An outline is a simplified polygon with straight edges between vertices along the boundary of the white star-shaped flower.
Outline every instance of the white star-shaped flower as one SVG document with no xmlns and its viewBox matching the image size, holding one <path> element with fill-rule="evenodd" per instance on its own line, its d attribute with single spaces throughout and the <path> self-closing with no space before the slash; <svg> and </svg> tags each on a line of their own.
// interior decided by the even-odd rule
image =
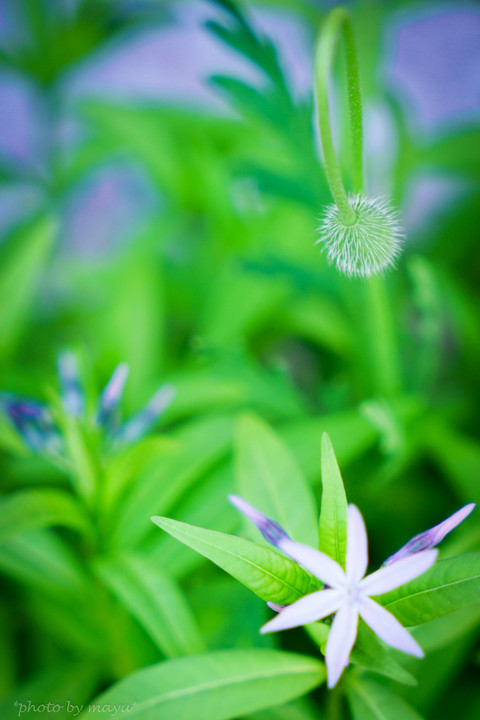
<svg viewBox="0 0 480 720">
<path fill-rule="evenodd" d="M 237 496 L 230 496 L 231 502 L 243 513 L 252 520 L 267 539 L 325 584 L 325 588 L 305 596 L 287 607 L 272 606 L 280 612 L 262 628 L 261 633 L 279 631 L 311 623 L 335 614 L 328 637 L 325 654 L 329 689 L 334 687 L 348 663 L 357 635 L 359 616 L 386 643 L 399 650 L 417 657 L 423 657 L 424 652 L 414 639 L 393 615 L 372 598 L 399 587 L 427 571 L 434 563 L 438 554 L 438 550 L 426 549 L 410 553 L 365 577 L 368 564 L 368 541 L 363 517 L 355 505 L 348 505 L 347 544 L 345 570 L 333 559 L 316 549 L 291 540 L 282 528 Z M 470 513 L 474 506 L 469 506 Z"/>
</svg>

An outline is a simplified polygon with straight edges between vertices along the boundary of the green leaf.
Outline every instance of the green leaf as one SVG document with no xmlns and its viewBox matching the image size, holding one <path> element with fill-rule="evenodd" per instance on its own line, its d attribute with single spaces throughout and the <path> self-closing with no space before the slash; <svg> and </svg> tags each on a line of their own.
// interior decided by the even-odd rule
<svg viewBox="0 0 480 720">
<path fill-rule="evenodd" d="M 480 488 L 478 480 L 480 469 L 480 443 L 474 439 L 457 433 L 446 423 L 434 417 L 422 429 L 422 436 L 429 453 L 451 483 L 453 491 L 467 502 L 480 502 Z"/>
<path fill-rule="evenodd" d="M 321 551 L 333 558 L 337 562 L 344 567 L 346 554 L 347 532 L 347 501 L 344 486 L 331 441 L 325 432 L 322 437 L 321 448 L 322 501 L 321 505 L 319 539 Z"/>
<path fill-rule="evenodd" d="M 354 720 L 422 720 L 421 716 L 404 700 L 389 689 L 378 682 L 363 676 L 350 680 L 347 686 L 347 695 Z"/>
<path fill-rule="evenodd" d="M 88 533 L 91 529 L 88 517 L 73 496 L 61 490 L 37 489 L 26 489 L 6 496 L 0 499 L 0 544 L 23 532 L 53 526 L 62 526 Z"/>
<path fill-rule="evenodd" d="M 394 680 L 405 685 L 416 685 L 417 682 L 413 675 L 405 669 L 397 661 L 394 656 L 395 651 L 391 648 L 383 643 L 362 621 L 359 626 L 359 630 L 356 642 L 351 657 L 351 663 Z"/>
<path fill-rule="evenodd" d="M 461 132 L 445 134 L 427 145 L 417 145 L 416 159 L 419 164 L 426 164 L 435 167 L 436 171 L 466 175 L 470 174 L 477 179 L 480 165 L 480 130 L 475 126 L 462 128 Z"/>
<path fill-rule="evenodd" d="M 106 512 L 111 511 L 115 504 L 137 477 L 156 461 L 163 461 L 168 454 L 179 449 L 175 441 L 163 436 L 154 436 L 144 438 L 133 444 L 122 448 L 109 460 L 105 468 L 103 499 Z"/>
<path fill-rule="evenodd" d="M 176 519 L 186 523 L 204 528 L 216 530 L 227 533 L 234 533 L 238 525 L 238 511 L 229 503 L 225 502 L 226 494 L 234 492 L 233 481 L 233 470 L 230 462 L 220 466 L 216 471 L 212 472 L 188 494 L 176 508 Z M 205 559 L 197 553 L 193 553 L 190 549 L 167 534 L 155 532 L 150 557 L 160 564 L 164 571 L 177 579 L 181 579 L 200 565 L 205 564 Z"/>
<path fill-rule="evenodd" d="M 206 557 L 244 584 L 262 599 L 284 605 L 292 603 L 300 597 L 320 588 L 320 584 L 296 563 L 267 546 L 259 545 L 244 539 L 215 531 L 207 530 L 166 518 L 160 517 L 152 517 L 153 522 L 178 540 Z"/>
<path fill-rule="evenodd" d="M 229 13 L 231 17 L 231 23 L 226 27 L 214 21 L 208 21 L 205 26 L 220 39 L 233 49 L 247 58 L 249 62 L 255 63 L 270 79 L 275 84 L 284 89 L 284 79 L 275 48 L 268 38 L 264 37 L 251 26 L 249 19 L 242 13 L 234 2 L 227 2 L 223 0 L 214 0 Z"/>
<path fill-rule="evenodd" d="M 343 467 L 357 458 L 374 445 L 378 437 L 378 433 L 371 424 L 358 410 L 353 410 L 319 417 L 296 420 L 283 427 L 280 434 L 297 457 L 306 476 L 314 482 L 320 482 L 320 464 L 318 460 L 318 440 L 324 432 L 327 432 L 335 448 L 339 464 Z"/>
<path fill-rule="evenodd" d="M 394 657 L 395 651 L 380 640 L 364 623 L 360 622 L 357 638 L 350 659 L 352 664 L 392 679 L 406 685 L 416 685 L 417 681 L 411 674 L 400 665 Z M 330 629 L 330 625 L 324 622 L 315 622 L 306 625 L 305 629 L 310 637 L 324 655 Z"/>
<path fill-rule="evenodd" d="M 480 594 L 480 553 L 471 553 L 437 562 L 428 572 L 412 581 L 376 599 L 399 619 L 401 623 L 407 626 L 413 626 L 418 625 L 479 602 Z"/>
<path fill-rule="evenodd" d="M 89 444 L 89 439 L 76 418 L 67 414 L 63 408 L 59 408 L 58 419 L 65 445 L 67 454 L 71 464 L 71 482 L 77 494 L 83 498 L 92 507 L 97 487 L 99 470 L 95 454 Z"/>
<path fill-rule="evenodd" d="M 120 506 L 115 518 L 114 539 L 119 547 L 130 547 L 141 541 L 151 528 L 149 518 L 153 512 L 167 512 L 199 478 L 226 454 L 233 432 L 233 420 L 228 416 L 215 416 L 193 421 L 171 436 L 178 444 L 178 449 L 173 451 L 154 466 L 152 471 L 139 476 Z"/>
<path fill-rule="evenodd" d="M 165 306 L 164 291 L 165 279 L 162 264 L 156 259 L 152 262 L 152 255 L 141 248 L 144 240 L 143 235 L 137 238 L 136 252 L 128 252 L 122 261 L 116 281 L 121 283 L 121 291 L 108 294 L 109 304 L 107 310 L 108 315 L 100 314 L 96 317 L 98 323 L 94 330 L 98 339 L 102 342 L 106 352 L 127 362 L 132 369 L 128 385 L 128 393 L 138 396 L 148 382 L 151 386 L 158 381 L 158 370 L 165 352 Z M 148 237 L 149 227 L 144 230 Z"/>
<path fill-rule="evenodd" d="M 480 602 L 475 605 L 467 607 L 446 616 L 441 617 L 415 628 L 413 632 L 415 638 L 419 643 L 427 655 L 451 645 L 460 638 L 467 635 L 473 639 L 475 635 L 475 631 L 480 622 Z"/>
<path fill-rule="evenodd" d="M 81 663 L 75 662 L 63 663 L 59 666 L 51 666 L 43 672 L 35 674 L 24 683 L 17 687 L 14 692 L 0 704 L 0 717 L 4 720 L 16 720 L 20 717 L 27 717 L 31 713 L 36 719 L 47 720 L 53 716 L 58 720 L 64 720 L 75 717 L 72 706 L 82 706 L 92 695 L 98 685 L 101 672 L 99 665 L 90 661 Z M 45 705 L 45 713 L 38 709 L 40 705 Z M 54 705 L 63 707 L 53 710 Z M 52 704 L 48 713 L 48 702 Z M 69 701 L 70 711 L 66 708 Z M 31 709 L 27 709 L 30 701 Z M 36 707 L 35 712 L 32 706 Z"/>
<path fill-rule="evenodd" d="M 325 717 L 318 707 L 312 703 L 308 703 L 307 700 L 302 698 L 301 700 L 278 707 L 259 712 L 248 716 L 249 720 L 321 720 Z"/>
<path fill-rule="evenodd" d="M 0 248 L 0 356 L 11 350 L 21 335 L 33 302 L 38 283 L 56 236 L 56 224 L 50 216 L 44 216 L 16 230 Z"/>
<path fill-rule="evenodd" d="M 129 556 L 116 560 L 98 561 L 96 569 L 103 581 L 113 592 L 130 613 L 136 618 L 159 648 L 168 658 L 201 652 L 205 647 L 191 610 L 183 593 L 175 581 L 161 571 L 156 562 L 136 556 Z"/>
<path fill-rule="evenodd" d="M 48 530 L 36 530 L 18 536 L 2 545 L 0 556 L 0 570 L 21 583 L 35 590 L 35 594 L 41 591 L 50 595 L 64 596 L 66 594 L 77 598 L 88 590 L 88 579 L 76 556 L 59 536 Z"/>
<path fill-rule="evenodd" d="M 91 705 L 121 707 L 114 717 L 135 720 L 225 720 L 280 704 L 306 693 L 323 682 L 325 676 L 323 664 L 315 659 L 297 654 L 268 650 L 258 649 L 254 650 L 231 650 L 215 652 L 190 658 L 179 658 L 155 665 L 134 673 L 116 685 L 94 701 Z M 81 717 L 85 719 L 91 717 L 91 711 L 85 710 Z"/>
<path fill-rule="evenodd" d="M 316 520 L 315 501 L 310 487 L 305 480 L 294 457 L 279 438 L 262 420 L 252 415 L 244 415 L 239 421 L 236 440 L 236 469 L 237 487 L 239 494 L 268 516 L 280 524 L 293 539 L 311 546 L 318 546 L 318 530 Z"/>
</svg>

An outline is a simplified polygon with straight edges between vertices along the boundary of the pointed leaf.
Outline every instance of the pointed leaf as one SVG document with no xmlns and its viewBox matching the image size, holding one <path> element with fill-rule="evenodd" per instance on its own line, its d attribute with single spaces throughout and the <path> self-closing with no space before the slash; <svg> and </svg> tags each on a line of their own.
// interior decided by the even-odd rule
<svg viewBox="0 0 480 720">
<path fill-rule="evenodd" d="M 344 486 L 331 441 L 325 432 L 322 437 L 321 450 L 322 496 L 320 519 L 320 549 L 344 567 L 345 563 L 347 530 L 347 501 Z"/>
<path fill-rule="evenodd" d="M 417 681 L 412 674 L 402 667 L 394 656 L 396 652 L 387 646 L 362 622 L 359 625 L 359 630 L 356 642 L 351 657 L 351 663 L 368 670 L 390 678 L 400 683 L 407 685 L 416 685 Z"/>
<path fill-rule="evenodd" d="M 62 526 L 88 533 L 91 529 L 88 517 L 83 509 L 72 495 L 61 490 L 37 489 L 27 489 L 10 494 L 0 499 L 0 544 L 23 532 L 51 526 Z"/>
<path fill-rule="evenodd" d="M 178 447 L 141 475 L 132 486 L 130 491 L 123 500 L 115 517 L 115 525 L 113 529 L 114 539 L 121 548 L 136 545 L 152 528 L 149 519 L 152 512 L 165 512 L 208 470 L 226 453 L 230 443 L 233 430 L 233 422 L 229 416 L 210 416 L 183 426 L 172 436 Z"/>
<path fill-rule="evenodd" d="M 39 673 L 35 673 L 25 682 L 17 686 L 12 694 L 0 703 L 0 717 L 4 720 L 17 720 L 21 716 L 27 717 L 31 714 L 38 719 L 45 720 L 53 715 L 58 720 L 70 720 L 74 717 L 75 709 L 82 706 L 92 695 L 101 680 L 101 670 L 99 665 L 94 663 L 90 659 L 81 663 L 72 661 L 68 663 L 62 662 L 60 666 L 53 666 L 49 664 L 48 668 Z M 44 713 L 37 708 L 42 704 L 46 708 Z M 49 713 L 47 703 L 51 703 Z M 69 702 L 70 712 L 67 708 Z"/>
<path fill-rule="evenodd" d="M 220 651 L 189 658 L 178 658 L 143 669 L 127 677 L 94 701 L 90 706 L 115 706 L 119 709 L 115 717 L 137 720 L 229 720 L 259 710 L 280 704 L 304 694 L 323 682 L 325 676 L 323 664 L 316 659 L 296 654 L 269 650 L 257 649 Z M 82 720 L 91 717 L 91 712 L 87 710 L 80 716 Z"/>
<path fill-rule="evenodd" d="M 318 543 L 315 502 L 311 489 L 304 478 L 293 456 L 278 437 L 263 421 L 252 415 L 245 415 L 240 420 L 237 431 L 236 452 L 236 468 L 237 486 L 239 494 L 262 512 L 280 524 L 293 539 L 316 547 Z"/>
<path fill-rule="evenodd" d="M 397 695 L 388 688 L 378 682 L 363 676 L 350 681 L 347 687 L 347 695 L 354 720 L 422 720 L 421 716 L 402 698 Z"/>
<path fill-rule="evenodd" d="M 79 596 L 89 590 L 88 577 L 74 552 L 69 547 L 58 534 L 43 529 L 26 533 L 13 538 L 2 545 L 0 556 L 0 570 L 7 575 L 30 588 L 35 590 L 34 596 L 40 592 L 52 595 L 75 597 L 78 601 Z"/>
<path fill-rule="evenodd" d="M 282 604 L 290 604 L 300 597 L 320 588 L 320 584 L 296 563 L 267 546 L 258 545 L 245 539 L 214 531 L 207 530 L 166 518 L 153 517 L 152 521 L 175 538 L 209 559 L 234 577 L 264 600 Z"/>
<path fill-rule="evenodd" d="M 480 595 L 480 553 L 473 553 L 439 561 L 427 572 L 414 580 L 376 599 L 398 618 L 401 623 L 407 626 L 416 626 L 473 604 L 478 603 Z"/>
<path fill-rule="evenodd" d="M 163 573 L 156 562 L 135 556 L 129 556 L 117 560 L 105 561 L 97 563 L 97 571 L 104 582 L 133 616 L 137 619 L 160 649 L 168 657 L 173 657 L 201 652 L 205 649 L 201 636 L 190 608 L 182 591 L 175 581 Z"/>
<path fill-rule="evenodd" d="M 0 354 L 10 349 L 14 346 L 21 334 L 31 308 L 34 295 L 43 270 L 56 236 L 56 223 L 50 216 L 43 216 L 14 231 L 11 236 L 2 245 L 0 249 Z"/>
</svg>

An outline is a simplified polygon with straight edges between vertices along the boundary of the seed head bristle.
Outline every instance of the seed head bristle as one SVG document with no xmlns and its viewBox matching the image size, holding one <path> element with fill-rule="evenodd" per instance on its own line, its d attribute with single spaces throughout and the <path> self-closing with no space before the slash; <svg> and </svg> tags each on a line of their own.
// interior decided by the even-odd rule
<svg viewBox="0 0 480 720">
<path fill-rule="evenodd" d="M 405 234 L 399 220 L 398 212 L 394 209 L 387 198 L 367 198 L 361 195 L 349 196 L 349 202 L 356 215 L 356 222 L 348 226 L 342 221 L 337 205 L 331 205 L 326 208 L 319 227 L 319 238 L 317 242 L 322 244 L 331 264 L 335 264 L 340 271 L 350 276 L 368 277 L 381 272 L 393 264 L 401 250 Z"/>
</svg>

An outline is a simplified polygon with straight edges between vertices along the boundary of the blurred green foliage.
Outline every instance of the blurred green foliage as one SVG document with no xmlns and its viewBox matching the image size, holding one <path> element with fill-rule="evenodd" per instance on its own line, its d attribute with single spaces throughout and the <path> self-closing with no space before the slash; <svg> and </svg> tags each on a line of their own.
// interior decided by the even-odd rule
<svg viewBox="0 0 480 720">
<path fill-rule="evenodd" d="M 2 389 L 46 400 L 56 395 L 55 358 L 64 346 L 77 350 L 89 396 L 94 398 L 117 362 L 128 361 L 132 370 L 124 406 L 137 409 L 166 378 L 178 392 L 162 423 L 162 434 L 101 458 L 87 456 L 95 465 L 92 505 L 71 473 L 26 450 L 5 416 L 1 418 L 0 583 L 0 681 L 2 718 L 19 717 L 14 701 L 87 703 L 113 682 L 162 659 L 179 658 L 152 668 L 151 687 L 184 673 L 194 685 L 218 670 L 227 684 L 246 667 L 245 692 L 226 698 L 224 718 L 251 713 L 260 720 L 299 720 L 323 716 L 324 693 L 275 710 L 265 709 L 303 694 L 323 680 L 316 660 L 268 649 L 273 645 L 313 655 L 312 645 L 299 632 L 272 639 L 257 635 L 266 612 L 260 602 L 195 554 L 152 526 L 149 517 L 160 514 L 217 531 L 235 531 L 239 521 L 226 499 L 245 459 L 247 426 L 254 442 L 255 413 L 276 428 L 319 498 L 321 434 L 329 432 L 351 501 L 360 503 L 370 529 L 372 564 L 378 563 L 416 532 L 437 522 L 465 502 L 480 502 L 479 377 L 480 344 L 478 210 L 480 199 L 479 126 L 469 122 L 430 137 L 415 131 L 409 105 L 383 84 L 379 68 L 384 31 L 394 10 L 415 8 L 416 3 L 359 1 L 351 6 L 358 37 L 363 90 L 366 104 L 380 105 L 391 119 L 394 142 L 390 181 L 395 202 L 405 208 L 414 180 L 426 172 L 460 180 L 464 189 L 424 225 L 412 226 L 398 269 L 369 283 L 340 277 L 313 245 L 321 207 L 330 201 L 315 138 L 312 97 L 297 97 L 275 46 L 235 4 L 215 2 L 205 32 L 258 72 L 258 84 L 218 72 L 208 81 L 226 108 L 196 108 L 194 103 L 104 99 L 72 101 L 67 92 L 69 75 L 101 51 L 147 27 L 167 27 L 174 3 L 84 0 L 68 13 L 51 0 L 18 0 L 25 37 L 13 38 L 0 52 L 0 70 L 33 86 L 47 119 L 43 165 L 32 170 L 19 163 L 1 162 L 1 187 L 35 186 L 42 205 L 5 234 L 0 243 L 0 372 Z M 424 717 L 470 719 L 478 714 L 478 614 L 469 609 L 433 626 L 427 660 L 410 670 L 421 682 L 407 699 Z M 151 209 L 126 240 L 90 254 L 68 248 L 68 210 L 71 197 L 103 167 L 118 163 L 134 168 L 147 180 L 155 199 Z M 361 673 L 348 692 L 353 718 L 418 718 L 388 683 Z M 479 524 L 472 519 L 443 548 L 447 555 L 480 550 Z M 313 38 L 324 8 L 304 1 L 267 3 L 296 13 Z M 65 144 L 58 127 L 73 118 L 80 131 L 75 143 Z M 255 670 L 272 672 L 262 701 L 256 699 Z M 203 675 L 188 656 L 209 649 Z M 208 698 L 199 717 L 217 718 Z M 193 717 L 189 708 L 173 708 L 171 717 Z M 140 699 L 125 683 L 124 697 Z"/>
</svg>

